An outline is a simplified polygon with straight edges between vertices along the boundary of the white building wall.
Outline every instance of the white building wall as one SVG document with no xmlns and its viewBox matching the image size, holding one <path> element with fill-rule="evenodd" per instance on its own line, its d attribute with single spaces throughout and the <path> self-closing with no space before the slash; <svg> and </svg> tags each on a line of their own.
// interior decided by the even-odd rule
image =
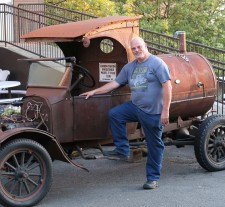
<svg viewBox="0 0 225 207">
<path fill-rule="evenodd" d="M 19 4 L 24 4 L 37 3 L 44 3 L 44 0 L 14 0 L 13 4 L 15 5 L 13 6 L 17 6 Z"/>
<path fill-rule="evenodd" d="M 7 41 L 12 41 L 13 39 L 13 20 L 12 15 L 8 14 L 9 15 L 6 15 L 2 13 L 0 15 L 0 29 L 1 27 L 0 36 L 0 40 Z M 6 4 L 13 5 L 13 0 L 0 0 L 0 4 Z M 4 7 L 7 8 L 9 13 L 11 12 L 12 8 Z M 4 8 L 2 5 L 0 8 L 1 12 L 2 10 L 3 12 Z M 9 34 L 10 35 L 5 36 L 5 32 L 6 30 L 8 35 Z"/>
</svg>

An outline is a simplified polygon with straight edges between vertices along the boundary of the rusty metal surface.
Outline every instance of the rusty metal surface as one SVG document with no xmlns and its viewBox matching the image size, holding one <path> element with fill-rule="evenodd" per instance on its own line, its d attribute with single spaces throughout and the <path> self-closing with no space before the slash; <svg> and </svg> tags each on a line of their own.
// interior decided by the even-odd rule
<svg viewBox="0 0 225 207">
<path fill-rule="evenodd" d="M 68 91 L 69 87 L 67 86 L 42 86 L 28 85 L 27 87 L 27 91 L 26 95 L 29 96 L 39 96 L 48 99 L 49 103 L 53 104 L 61 101 L 70 97 L 70 95 Z"/>
<path fill-rule="evenodd" d="M 183 53 L 181 54 L 174 54 L 160 55 L 161 58 L 166 62 L 170 69 L 171 73 L 171 80 L 173 89 L 172 92 L 172 101 L 171 105 L 170 114 L 171 119 L 176 119 L 179 115 L 183 119 L 202 115 L 209 111 L 213 104 L 215 100 L 217 83 L 214 72 L 212 67 L 206 59 L 202 56 L 196 53 Z"/>
<path fill-rule="evenodd" d="M 66 154 L 58 141 L 53 135 L 48 133 L 44 131 L 39 130 L 34 128 L 27 128 L 23 127 L 25 128 L 16 128 L 2 132 L 0 134 L 0 143 L 3 143 L 5 140 L 10 139 L 20 138 L 24 138 L 24 137 L 32 139 L 42 144 L 47 150 L 51 156 L 52 158 L 66 162 L 71 164 L 75 166 L 85 170 L 88 171 L 86 168 L 78 164 L 70 159 Z"/>
<path fill-rule="evenodd" d="M 29 86 L 27 94 L 31 96 L 35 95 L 43 97 L 48 101 L 43 106 L 49 107 L 49 111 L 47 112 L 48 118 L 46 122 L 50 132 L 54 134 L 58 139 L 60 143 L 67 143 L 75 141 L 110 139 L 111 137 L 108 127 L 108 123 L 107 114 L 109 109 L 130 99 L 130 92 L 128 87 L 121 87 L 117 89 L 110 94 L 104 95 L 99 95 L 87 100 L 77 95 L 91 89 L 79 87 L 78 93 L 72 96 L 69 92 L 69 87 L 51 87 Z M 216 91 L 216 79 L 212 67 L 205 58 L 198 54 L 194 53 L 185 53 L 181 54 L 169 54 L 160 56 L 169 66 L 171 73 L 171 79 L 173 88 L 171 109 L 170 112 L 171 123 L 177 121 L 178 117 L 184 120 L 203 115 L 211 108 L 215 99 Z M 95 53 L 88 53 L 92 55 L 86 56 L 85 50 L 81 52 L 78 58 L 89 70 L 97 82 L 96 87 L 106 84 L 99 80 L 99 63 L 104 61 L 118 64 L 117 73 L 119 73 L 122 67 L 127 62 L 124 56 L 117 58 L 117 50 L 113 53 L 100 56 L 97 49 Z M 135 133 L 136 125 L 131 125 L 128 130 L 130 134 Z M 100 41 L 97 38 L 90 50 L 96 48 Z M 119 64 L 118 59 L 124 64 Z M 35 102 L 41 102 L 37 100 Z"/>
<path fill-rule="evenodd" d="M 130 100 L 130 94 L 124 94 L 118 95 L 101 95 L 95 96 L 85 101 L 85 97 L 73 97 L 74 103 L 74 110 L 73 114 L 74 118 L 74 137 L 75 141 L 80 140 L 107 139 L 111 138 L 111 134 L 109 130 L 108 121 L 108 111 L 113 107 L 126 101 Z M 136 128 L 136 124 L 128 124 L 128 133 L 133 134 Z"/>
<path fill-rule="evenodd" d="M 38 40 L 42 40 L 49 36 L 49 40 L 57 41 L 62 41 L 62 36 L 66 41 L 58 44 L 66 56 L 75 56 L 77 60 L 77 64 L 81 65 L 89 70 L 96 82 L 95 89 L 105 84 L 105 82 L 100 80 L 100 68 L 99 63 L 108 63 L 116 65 L 116 76 L 125 64 L 132 59 L 128 43 L 131 37 L 137 34 L 132 31 L 133 26 L 138 28 L 136 24 L 131 24 L 132 21 L 136 22 L 139 17 L 106 17 L 79 22 L 57 25 L 40 29 L 28 34 L 23 37 L 30 41 L 33 38 L 42 38 Z M 69 85 L 66 87 L 39 87 L 29 86 L 27 95 L 39 95 L 47 99 L 50 107 L 49 116 L 49 128 L 51 133 L 55 134 L 61 143 L 68 143 L 74 141 L 87 140 L 108 139 L 110 135 L 108 128 L 107 113 L 110 108 L 125 101 L 129 100 L 129 95 L 130 91 L 128 87 L 121 87 L 117 89 L 111 94 L 96 97 L 86 100 L 78 95 L 91 89 L 79 85 L 70 94 L 68 89 Z M 185 37 L 183 34 L 181 44 L 181 53 L 175 54 L 165 54 L 159 56 L 166 62 L 170 69 L 171 73 L 171 79 L 173 88 L 170 114 L 171 122 L 176 122 L 179 117 L 184 120 L 203 115 L 212 107 L 216 94 L 216 79 L 212 67 L 204 57 L 196 53 L 186 53 Z M 106 38 L 111 40 L 112 47 L 112 51 L 106 53 L 101 50 L 101 41 Z M 72 43 L 70 37 L 76 38 L 81 35 L 91 39 L 90 44 L 84 45 L 82 41 L 78 41 L 74 38 Z M 129 127 L 129 133 L 135 133 L 136 126 L 134 125 Z"/>
<path fill-rule="evenodd" d="M 106 30 L 112 30 L 121 28 L 132 27 L 136 27 L 138 26 L 138 22 L 137 20 L 142 17 L 140 16 L 131 17 L 123 16 L 108 16 L 110 17 L 106 17 L 93 19 L 81 21 L 68 23 L 64 24 L 54 25 L 46 27 L 40 28 L 22 36 L 26 41 L 39 39 L 39 41 L 44 40 L 44 41 L 48 40 L 56 42 L 61 41 L 73 41 L 75 37 L 84 36 L 89 36 L 102 32 Z"/>
<path fill-rule="evenodd" d="M 68 46 L 64 47 L 66 44 L 62 46 L 62 43 L 67 43 L 71 48 L 71 42 L 76 42 L 81 43 L 82 47 L 87 48 L 93 44 L 93 39 L 102 37 L 107 38 L 105 37 L 111 38 L 119 42 L 123 46 L 127 53 L 127 57 L 129 61 L 134 58 L 131 52 L 130 47 L 130 42 L 133 37 L 139 35 L 139 24 L 138 20 L 142 17 L 140 16 L 129 17 L 125 16 L 109 16 L 107 17 L 99 18 L 82 21 L 74 22 L 63 24 L 49 26 L 38 29 L 24 35 L 21 38 L 25 39 L 26 42 L 32 41 L 41 42 L 53 42 L 58 43 L 65 55 L 68 56 L 70 55 L 66 53 L 72 49 L 68 49 Z"/>
<path fill-rule="evenodd" d="M 69 142 L 73 141 L 73 132 L 74 134 L 73 127 L 74 123 L 73 110 L 73 102 L 70 94 L 69 93 L 69 87 L 53 87 L 29 86 L 27 92 L 27 96 L 22 107 L 22 112 L 28 114 L 31 118 L 29 119 L 33 119 L 37 117 L 37 122 L 42 122 L 43 128 L 49 132 L 55 135 L 60 142 Z M 37 110 L 40 114 L 34 114 Z"/>
</svg>

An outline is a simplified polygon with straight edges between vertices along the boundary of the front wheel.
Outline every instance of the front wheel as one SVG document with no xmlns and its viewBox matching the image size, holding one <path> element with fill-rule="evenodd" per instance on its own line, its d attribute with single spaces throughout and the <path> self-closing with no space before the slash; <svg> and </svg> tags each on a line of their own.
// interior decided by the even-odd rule
<svg viewBox="0 0 225 207">
<path fill-rule="evenodd" d="M 10 142 L 6 145 L 0 150 L 0 202 L 3 206 L 26 207 L 35 205 L 43 199 L 50 189 L 52 182 L 52 162 L 50 157 L 48 153 L 44 147 L 38 143 L 32 140 L 26 139 L 17 139 Z"/>
<path fill-rule="evenodd" d="M 209 171 L 215 171 L 224 170 L 225 168 L 225 117 L 221 115 L 214 115 L 209 117 L 203 121 L 199 128 L 198 135 L 196 138 L 195 145 L 194 150 L 195 148 L 195 155 L 197 160 L 201 166 L 205 169 Z"/>
</svg>

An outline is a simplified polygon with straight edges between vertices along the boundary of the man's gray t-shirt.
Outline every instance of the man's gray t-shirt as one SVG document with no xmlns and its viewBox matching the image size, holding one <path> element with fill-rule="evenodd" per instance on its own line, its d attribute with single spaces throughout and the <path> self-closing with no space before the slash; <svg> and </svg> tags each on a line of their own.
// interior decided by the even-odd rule
<svg viewBox="0 0 225 207">
<path fill-rule="evenodd" d="M 117 82 L 121 85 L 129 84 L 131 91 L 131 101 L 139 108 L 145 112 L 149 114 L 161 114 L 163 101 L 162 96 L 162 83 L 166 82 L 166 81 L 170 80 L 170 75 L 169 70 L 167 66 L 163 60 L 156 56 L 150 55 L 148 59 L 140 64 L 137 60 L 135 60 L 129 63 L 124 66 L 121 71 L 118 75 L 115 80 Z"/>
</svg>

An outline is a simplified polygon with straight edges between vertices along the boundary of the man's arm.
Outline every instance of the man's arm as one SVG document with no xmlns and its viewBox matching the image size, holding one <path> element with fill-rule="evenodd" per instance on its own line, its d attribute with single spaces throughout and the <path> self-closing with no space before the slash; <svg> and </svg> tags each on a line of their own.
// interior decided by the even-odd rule
<svg viewBox="0 0 225 207">
<path fill-rule="evenodd" d="M 170 80 L 162 84 L 163 86 L 163 107 L 161 115 L 161 122 L 164 126 L 165 125 L 169 124 L 169 112 L 172 96 L 172 87 L 171 82 Z"/>
<path fill-rule="evenodd" d="M 113 90 L 119 87 L 121 85 L 118 83 L 114 80 L 114 81 L 108 83 L 104 85 L 103 86 L 93 90 L 86 92 L 82 94 L 79 95 L 82 96 L 86 96 L 85 99 L 87 99 L 92 96 L 96 94 L 103 94 Z"/>
</svg>

